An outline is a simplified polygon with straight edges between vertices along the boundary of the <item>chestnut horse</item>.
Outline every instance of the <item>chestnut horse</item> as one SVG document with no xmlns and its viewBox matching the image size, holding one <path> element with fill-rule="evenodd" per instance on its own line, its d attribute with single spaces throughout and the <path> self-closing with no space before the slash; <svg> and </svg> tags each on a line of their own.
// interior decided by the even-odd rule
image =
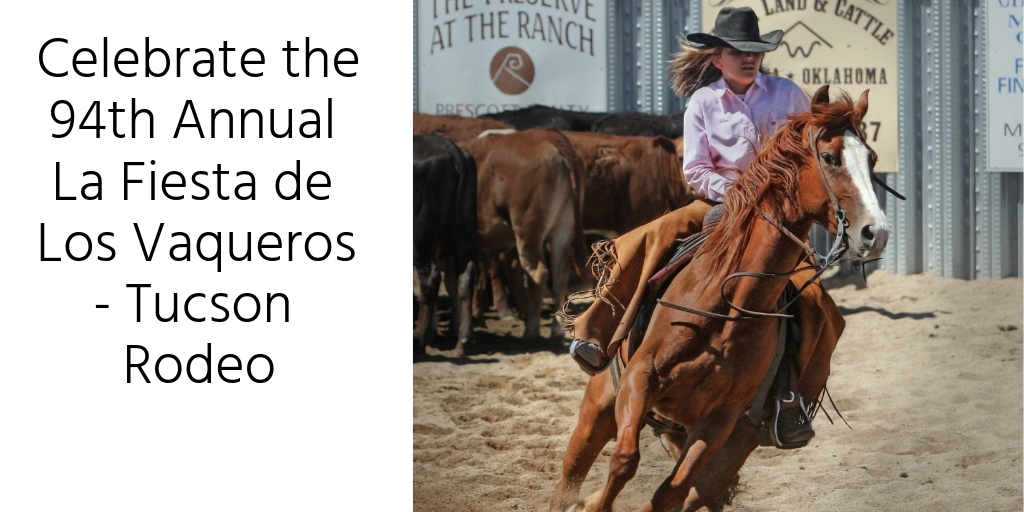
<svg viewBox="0 0 1024 512">
<path fill-rule="evenodd" d="M 579 417 L 563 462 L 563 473 L 552 500 L 551 511 L 561 511 L 578 500 L 579 487 L 597 456 L 610 438 L 618 439 L 610 458 L 609 476 L 604 488 L 583 503 L 585 511 L 608 511 L 625 484 L 633 477 L 640 463 L 639 437 L 649 411 L 684 427 L 686 434 L 661 434 L 678 460 L 674 469 L 641 511 L 661 511 L 680 506 L 691 511 L 710 504 L 732 481 L 755 446 L 760 421 L 744 416 L 773 360 L 779 329 L 779 318 L 757 314 L 774 312 L 788 280 L 730 276 L 751 272 L 784 276 L 798 266 L 808 247 L 803 243 L 813 223 L 818 222 L 840 237 L 854 258 L 876 258 L 886 245 L 890 230 L 870 183 L 876 156 L 864 141 L 861 123 L 868 106 L 866 90 L 855 104 L 845 94 L 830 104 L 827 85 L 814 94 L 811 112 L 796 114 L 769 140 L 725 198 L 727 213 L 688 265 L 667 286 L 661 300 L 707 313 L 698 314 L 665 306 L 655 308 L 645 337 L 638 348 L 623 342 L 617 353 L 625 364 L 616 395 L 609 370 L 595 376 L 588 382 Z M 816 397 L 824 382 L 815 390 L 802 389 L 806 396 Z M 826 369 L 830 349 L 823 356 Z"/>
</svg>

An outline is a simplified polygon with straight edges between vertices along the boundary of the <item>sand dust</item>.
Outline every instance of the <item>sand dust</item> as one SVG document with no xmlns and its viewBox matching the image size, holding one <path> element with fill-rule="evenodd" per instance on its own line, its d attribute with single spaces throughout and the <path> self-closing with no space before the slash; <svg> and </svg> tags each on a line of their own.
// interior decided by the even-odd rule
<svg viewBox="0 0 1024 512">
<path fill-rule="evenodd" d="M 729 511 L 797 511 L 1019 511 L 1024 509 L 1022 459 L 1024 400 L 1022 372 L 1022 335 L 1024 324 L 1024 290 L 1021 279 L 964 281 L 925 275 L 900 276 L 878 271 L 868 276 L 869 287 L 858 289 L 859 277 L 826 283 L 849 323 L 833 357 L 828 389 L 852 430 L 827 409 L 837 423 L 831 426 L 821 413 L 815 421 L 817 435 L 807 448 L 787 451 L 759 447 L 740 472 L 742 489 Z M 588 377 L 571 361 L 564 346 L 524 347 L 516 337 L 523 325 L 491 317 L 487 329 L 477 329 L 476 355 L 452 360 L 437 352 L 414 365 L 414 509 L 420 511 L 545 510 L 561 470 L 561 461 Z M 647 500 L 672 468 L 672 462 L 655 437 L 644 432 L 641 468 L 616 501 L 616 510 L 634 510 Z M 600 488 L 607 475 L 610 442 L 583 484 L 583 497 Z"/>
</svg>

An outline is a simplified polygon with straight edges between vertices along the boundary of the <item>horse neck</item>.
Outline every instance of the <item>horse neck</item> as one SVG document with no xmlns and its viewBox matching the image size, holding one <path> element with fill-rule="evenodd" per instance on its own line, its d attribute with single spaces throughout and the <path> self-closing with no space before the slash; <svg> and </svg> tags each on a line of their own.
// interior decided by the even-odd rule
<svg viewBox="0 0 1024 512">
<path fill-rule="evenodd" d="M 794 270 L 805 253 L 802 247 L 759 214 L 755 213 L 751 219 L 750 234 L 738 263 L 738 267 L 728 272 L 722 279 L 734 272 L 753 272 L 769 274 L 785 274 Z M 751 310 L 764 311 L 773 310 L 779 297 L 787 284 L 789 279 L 771 279 L 745 277 L 732 280 L 726 290 L 734 304 Z M 776 219 L 800 239 L 805 240 L 813 221 L 791 213 L 784 219 Z"/>
</svg>

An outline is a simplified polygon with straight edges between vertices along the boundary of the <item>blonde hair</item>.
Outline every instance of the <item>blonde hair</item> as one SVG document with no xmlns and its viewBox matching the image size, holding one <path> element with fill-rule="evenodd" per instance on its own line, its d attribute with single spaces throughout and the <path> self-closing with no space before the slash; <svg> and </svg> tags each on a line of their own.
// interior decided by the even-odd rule
<svg viewBox="0 0 1024 512">
<path fill-rule="evenodd" d="M 675 94 L 680 97 L 690 97 L 698 90 L 716 81 L 722 77 L 722 72 L 711 62 L 715 56 L 721 53 L 723 46 L 711 46 L 705 45 L 696 47 L 683 37 L 679 37 L 678 42 L 683 50 L 672 55 L 672 60 L 669 61 L 669 69 L 671 74 L 670 85 Z M 763 61 L 759 71 L 764 74 L 770 74 Z"/>
</svg>

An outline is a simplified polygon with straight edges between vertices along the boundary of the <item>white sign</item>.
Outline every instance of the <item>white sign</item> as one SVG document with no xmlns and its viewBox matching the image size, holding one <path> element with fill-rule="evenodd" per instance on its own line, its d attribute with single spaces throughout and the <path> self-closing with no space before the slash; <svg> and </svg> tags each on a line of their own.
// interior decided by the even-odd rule
<svg viewBox="0 0 1024 512">
<path fill-rule="evenodd" d="M 539 104 L 575 111 L 602 112 L 607 109 L 606 72 L 606 0 L 419 0 L 416 5 L 418 20 L 418 106 L 421 113 L 475 116 Z"/>
<path fill-rule="evenodd" d="M 862 125 L 869 144 L 878 155 L 875 172 L 896 172 L 898 168 L 898 99 L 897 2 L 885 0 L 704 0 L 702 12 L 704 32 L 711 30 L 722 7 L 750 6 L 757 14 L 762 35 L 773 30 L 784 30 L 784 37 L 777 50 L 764 56 L 764 66 L 775 74 L 791 79 L 807 93 L 812 94 L 827 83 L 833 98 L 841 91 L 847 92 L 855 101 L 865 89 L 869 89 L 869 109 Z"/>
<path fill-rule="evenodd" d="M 987 64 L 988 170 L 1000 172 L 1021 172 L 1024 168 L 1024 135 L 1022 131 L 1022 120 L 1024 109 L 1024 87 L 1022 83 L 1022 68 L 1024 64 L 1021 23 L 1024 18 L 1024 0 L 987 0 Z"/>
</svg>

